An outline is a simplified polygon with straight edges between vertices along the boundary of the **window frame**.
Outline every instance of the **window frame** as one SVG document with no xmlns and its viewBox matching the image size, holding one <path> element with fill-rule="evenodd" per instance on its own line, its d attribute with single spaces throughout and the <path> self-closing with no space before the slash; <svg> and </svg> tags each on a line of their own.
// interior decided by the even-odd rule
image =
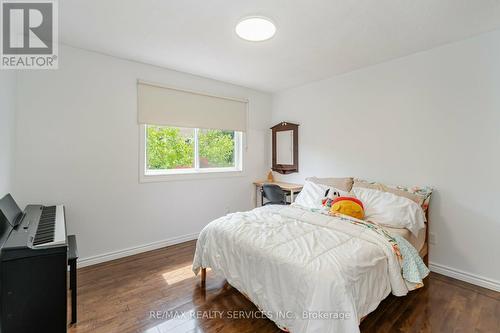
<svg viewBox="0 0 500 333">
<path fill-rule="evenodd" d="M 200 168 L 199 163 L 199 149 L 198 136 L 199 128 L 195 128 L 195 134 L 194 138 L 195 148 L 195 167 L 187 169 L 169 169 L 147 170 L 147 151 L 146 147 L 147 141 L 147 124 L 141 124 L 139 134 L 140 138 L 139 143 L 139 183 L 195 179 L 218 178 L 241 176 L 244 174 L 244 156 L 246 152 L 245 145 L 245 141 L 246 137 L 244 132 L 235 131 L 235 167 L 207 168 Z M 163 126 L 159 125 L 148 124 L 152 126 Z"/>
</svg>

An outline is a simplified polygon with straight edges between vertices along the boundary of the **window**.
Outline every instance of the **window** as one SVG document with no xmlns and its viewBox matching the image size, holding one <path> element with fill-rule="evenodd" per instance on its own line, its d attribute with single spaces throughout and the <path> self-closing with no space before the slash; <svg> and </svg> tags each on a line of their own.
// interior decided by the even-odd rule
<svg viewBox="0 0 500 333">
<path fill-rule="evenodd" d="M 137 108 L 140 133 L 139 178 L 140 182 L 151 182 L 167 180 L 224 177 L 239 176 L 243 175 L 243 162 L 244 152 L 242 148 L 245 138 L 243 134 L 247 129 L 248 107 L 249 100 L 240 98 L 218 96 L 201 92 L 197 92 L 138 80 L 137 87 Z"/>
<path fill-rule="evenodd" d="M 144 176 L 208 173 L 217 172 L 234 172 L 241 171 L 242 137 L 242 132 L 212 129 L 185 128 L 166 126 L 144 125 Z"/>
</svg>

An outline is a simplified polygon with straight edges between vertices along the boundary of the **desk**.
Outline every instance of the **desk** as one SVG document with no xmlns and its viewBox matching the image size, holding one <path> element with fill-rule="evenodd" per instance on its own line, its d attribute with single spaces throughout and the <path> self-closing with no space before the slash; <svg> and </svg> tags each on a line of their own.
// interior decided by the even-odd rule
<svg viewBox="0 0 500 333">
<path fill-rule="evenodd" d="M 294 201 L 294 195 L 301 191 L 304 185 L 275 181 L 276 182 L 271 182 L 264 180 L 261 181 L 255 181 L 253 184 L 255 185 L 256 189 L 255 205 L 257 208 L 258 204 L 259 192 L 262 196 L 262 186 L 265 184 L 274 184 L 280 186 L 281 189 L 286 192 L 290 194 L 290 200 L 292 204 Z"/>
</svg>

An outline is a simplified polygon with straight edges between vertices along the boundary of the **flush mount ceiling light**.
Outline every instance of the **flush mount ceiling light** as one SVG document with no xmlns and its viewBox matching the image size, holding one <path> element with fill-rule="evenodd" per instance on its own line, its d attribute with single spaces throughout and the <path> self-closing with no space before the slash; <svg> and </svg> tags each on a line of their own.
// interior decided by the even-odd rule
<svg viewBox="0 0 500 333">
<path fill-rule="evenodd" d="M 235 30 L 237 35 L 241 38 L 248 41 L 263 41 L 267 40 L 271 38 L 275 35 L 276 31 L 276 27 L 274 23 L 269 19 L 265 17 L 259 16 L 254 16 L 250 17 L 247 17 L 241 20 L 236 26 Z"/>
</svg>

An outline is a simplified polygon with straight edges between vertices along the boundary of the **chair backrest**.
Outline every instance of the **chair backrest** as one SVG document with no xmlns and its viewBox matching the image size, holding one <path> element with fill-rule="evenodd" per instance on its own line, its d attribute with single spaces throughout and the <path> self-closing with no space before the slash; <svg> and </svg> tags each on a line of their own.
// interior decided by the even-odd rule
<svg viewBox="0 0 500 333">
<path fill-rule="evenodd" d="M 286 197 L 285 193 L 281 188 L 281 187 L 275 184 L 264 184 L 263 187 L 263 196 L 268 200 L 269 200 L 268 204 L 280 204 L 285 205 L 286 203 Z"/>
</svg>

